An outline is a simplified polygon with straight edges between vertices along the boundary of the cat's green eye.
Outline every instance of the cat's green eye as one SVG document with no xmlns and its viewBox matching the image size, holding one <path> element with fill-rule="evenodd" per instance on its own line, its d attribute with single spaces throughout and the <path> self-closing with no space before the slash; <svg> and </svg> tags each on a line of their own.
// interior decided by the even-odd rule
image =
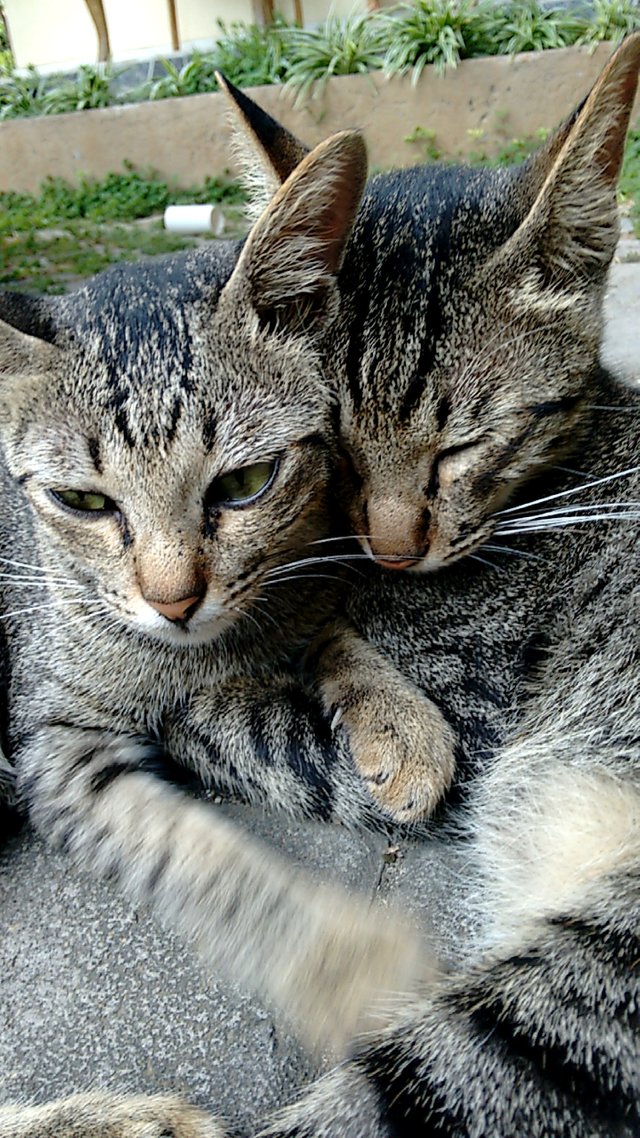
<svg viewBox="0 0 640 1138">
<path fill-rule="evenodd" d="M 58 502 L 70 509 L 80 512 L 93 513 L 109 511 L 114 508 L 113 502 L 104 495 L 92 491 L 68 490 L 57 490 L 51 490 L 52 497 Z"/>
<path fill-rule="evenodd" d="M 214 480 L 207 491 L 206 500 L 208 504 L 240 506 L 250 503 L 264 493 L 273 481 L 277 467 L 277 461 L 254 463 L 230 472 Z"/>
</svg>

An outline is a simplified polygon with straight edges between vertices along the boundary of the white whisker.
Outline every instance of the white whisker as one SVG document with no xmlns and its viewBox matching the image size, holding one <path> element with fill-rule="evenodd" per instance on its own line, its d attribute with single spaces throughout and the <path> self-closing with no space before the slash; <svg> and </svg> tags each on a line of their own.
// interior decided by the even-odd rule
<svg viewBox="0 0 640 1138">
<path fill-rule="evenodd" d="M 640 521 L 640 511 L 615 513 L 609 512 L 600 514 L 594 513 L 563 515 L 547 518 L 543 516 L 539 518 L 522 519 L 497 527 L 494 533 L 498 536 L 511 536 L 522 534 L 562 529 L 581 524 L 603 521 Z"/>
<path fill-rule="evenodd" d="M 640 466 L 636 466 L 605 477 L 594 480 L 593 482 L 553 494 L 496 512 L 496 516 L 502 516 L 521 511 L 546 502 L 580 493 L 587 489 L 590 489 L 640 472 Z"/>
<path fill-rule="evenodd" d="M 304 573 L 296 574 L 292 572 L 280 577 L 272 577 L 264 582 L 264 586 L 279 584 L 286 584 L 298 580 L 303 581 L 323 579 L 331 581 L 335 583 L 341 579 L 338 575 L 334 576 L 327 574 Z"/>
<path fill-rule="evenodd" d="M 523 559 L 542 562 L 546 560 L 539 555 L 527 551 L 515 549 L 501 545 L 483 544 L 481 548 L 488 551 L 498 553 L 503 553 L 519 557 Z"/>
<path fill-rule="evenodd" d="M 501 567 L 497 565 L 493 562 L 487 559 L 481 557 L 477 554 L 468 554 L 469 559 L 476 561 L 485 565 L 497 571 L 501 571 Z"/>
<path fill-rule="evenodd" d="M 263 631 L 255 615 L 248 610 L 240 608 L 239 606 L 231 606 L 233 611 L 237 613 L 242 617 L 246 617 L 248 619 L 254 624 L 260 633 Z"/>
</svg>

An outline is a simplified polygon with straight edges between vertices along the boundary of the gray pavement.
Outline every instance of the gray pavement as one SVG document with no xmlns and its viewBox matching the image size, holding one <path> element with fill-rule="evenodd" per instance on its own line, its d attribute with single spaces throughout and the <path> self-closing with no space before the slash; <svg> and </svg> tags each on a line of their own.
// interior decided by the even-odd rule
<svg viewBox="0 0 640 1138">
<path fill-rule="evenodd" d="M 283 1024 L 266 1009 L 219 977 L 206 976 L 197 959 L 141 910 L 133 910 L 110 885 L 95 882 L 73 869 L 66 857 L 50 852 L 27 830 L 6 845 L 0 857 L 0 1099 L 33 1098 L 38 1100 L 91 1087 L 136 1091 L 176 1091 L 241 1123 L 262 1115 L 268 1107 L 290 1098 L 315 1067 Z M 467 932 L 469 881 L 460 852 L 439 841 L 393 849 L 381 836 L 351 834 L 337 827 L 298 823 L 235 806 L 211 806 L 232 814 L 244 827 L 323 878 L 339 881 L 381 901 L 399 900 L 427 925 L 446 955 L 457 956 Z M 640 341 L 640 251 L 631 237 L 623 237 L 607 297 L 606 360 L 631 374 Z"/>
<path fill-rule="evenodd" d="M 113 886 L 92 880 L 73 869 L 65 855 L 51 852 L 29 831 L 11 840 L 0 858 L 0 1100 L 33 1099 L 37 1101 L 93 1087 L 125 1091 L 175 1091 L 240 1123 L 262 1116 L 269 1107 L 287 1100 L 318 1069 L 286 1028 L 267 1009 L 222 979 L 206 975 L 197 958 L 142 910 L 133 910 Z M 241 806 L 211 806 L 235 817 L 236 822 L 319 877 L 332 879 L 373 898 L 401 900 L 453 957 L 458 953 L 464 924 L 457 916 L 464 907 L 465 879 L 459 855 L 436 842 L 400 850 L 378 835 L 356 835 L 338 827 L 293 822 Z"/>
</svg>

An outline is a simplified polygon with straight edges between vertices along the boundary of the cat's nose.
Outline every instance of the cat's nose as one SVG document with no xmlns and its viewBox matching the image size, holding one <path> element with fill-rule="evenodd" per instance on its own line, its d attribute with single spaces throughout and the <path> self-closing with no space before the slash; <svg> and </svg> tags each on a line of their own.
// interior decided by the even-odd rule
<svg viewBox="0 0 640 1138">
<path fill-rule="evenodd" d="M 430 522 L 422 503 L 415 503 L 408 495 L 396 494 L 371 494 L 367 502 L 367 516 L 369 528 L 368 549 L 377 564 L 386 569 L 404 570 L 420 562 L 426 551 L 425 529 Z"/>
<path fill-rule="evenodd" d="M 202 599 L 203 594 L 199 594 L 182 598 L 170 603 L 163 603 L 146 598 L 148 604 L 167 619 L 171 621 L 184 621 L 189 619 Z"/>
</svg>

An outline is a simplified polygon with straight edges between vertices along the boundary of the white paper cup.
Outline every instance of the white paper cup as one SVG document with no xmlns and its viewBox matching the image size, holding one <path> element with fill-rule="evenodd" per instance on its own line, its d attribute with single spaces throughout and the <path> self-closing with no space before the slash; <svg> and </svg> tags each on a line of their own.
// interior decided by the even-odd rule
<svg viewBox="0 0 640 1138">
<path fill-rule="evenodd" d="M 193 235 L 210 232 L 219 237 L 224 229 L 224 216 L 218 206 L 206 204 L 194 204 L 192 205 L 172 205 L 167 207 L 164 212 L 164 226 L 167 231 L 185 235 Z"/>
</svg>

